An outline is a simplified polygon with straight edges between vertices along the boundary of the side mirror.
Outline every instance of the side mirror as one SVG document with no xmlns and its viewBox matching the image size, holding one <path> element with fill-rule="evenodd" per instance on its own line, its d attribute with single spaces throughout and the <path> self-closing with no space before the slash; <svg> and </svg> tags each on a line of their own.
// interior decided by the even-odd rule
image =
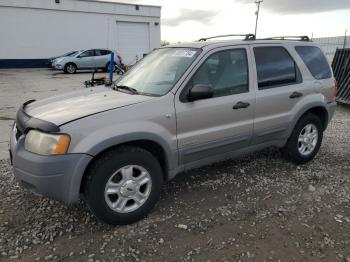
<svg viewBox="0 0 350 262">
<path fill-rule="evenodd" d="M 201 84 L 197 84 L 199 85 L 196 85 L 189 90 L 188 99 L 189 101 L 193 101 L 198 100 L 205 99 L 213 97 L 213 88 L 209 85 Z"/>
</svg>

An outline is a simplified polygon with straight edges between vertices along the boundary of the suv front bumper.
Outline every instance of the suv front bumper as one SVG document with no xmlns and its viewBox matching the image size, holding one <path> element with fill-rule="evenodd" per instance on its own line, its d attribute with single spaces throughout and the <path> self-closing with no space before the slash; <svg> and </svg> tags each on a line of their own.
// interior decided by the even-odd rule
<svg viewBox="0 0 350 262">
<path fill-rule="evenodd" d="M 88 164 L 91 160 L 92 156 L 85 154 L 71 154 L 52 156 L 45 156 L 39 155 L 29 152 L 24 149 L 24 138 L 23 134 L 16 142 L 15 132 L 12 133 L 10 144 L 10 153 L 13 165 L 13 171 L 16 178 L 20 183 L 24 187 L 35 193 L 46 196 L 51 198 L 69 203 L 76 202 L 79 198 L 81 181 L 85 170 Z"/>
</svg>

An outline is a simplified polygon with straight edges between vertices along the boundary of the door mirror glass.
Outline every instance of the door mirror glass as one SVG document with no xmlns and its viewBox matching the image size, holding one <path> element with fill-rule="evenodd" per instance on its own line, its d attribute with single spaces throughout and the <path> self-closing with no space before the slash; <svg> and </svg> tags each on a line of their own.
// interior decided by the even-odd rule
<svg viewBox="0 0 350 262">
<path fill-rule="evenodd" d="M 206 99 L 213 97 L 214 91 L 213 93 L 213 88 L 209 85 L 199 84 L 197 85 L 196 85 L 189 90 L 188 99 L 189 101 L 193 101 L 197 100 Z"/>
</svg>

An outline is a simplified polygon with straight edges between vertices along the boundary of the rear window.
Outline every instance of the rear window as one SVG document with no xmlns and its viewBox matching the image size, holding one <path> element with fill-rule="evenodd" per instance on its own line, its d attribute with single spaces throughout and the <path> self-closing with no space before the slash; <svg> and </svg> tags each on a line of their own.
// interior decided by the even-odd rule
<svg viewBox="0 0 350 262">
<path fill-rule="evenodd" d="M 297 52 L 302 59 L 313 76 L 315 78 L 319 80 L 322 79 L 326 79 L 331 78 L 332 74 L 331 73 L 330 67 L 322 51 L 318 47 L 314 46 L 296 46 L 295 48 Z"/>
<path fill-rule="evenodd" d="M 95 50 L 96 54 L 96 56 L 102 56 L 107 55 L 111 53 L 111 51 L 107 50 Z"/>
<path fill-rule="evenodd" d="M 254 52 L 256 63 L 258 81 L 258 85 L 259 89 L 265 89 L 287 85 L 292 84 L 297 82 L 297 71 L 296 64 L 287 51 L 287 50 L 282 47 L 255 47 Z"/>
</svg>

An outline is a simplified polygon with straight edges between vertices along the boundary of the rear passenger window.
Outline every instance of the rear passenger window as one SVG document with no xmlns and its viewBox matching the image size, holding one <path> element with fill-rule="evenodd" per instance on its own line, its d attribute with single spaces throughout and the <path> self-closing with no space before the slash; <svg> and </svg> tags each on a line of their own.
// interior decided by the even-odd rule
<svg viewBox="0 0 350 262">
<path fill-rule="evenodd" d="M 330 67 L 324 55 L 320 49 L 320 48 L 313 46 L 296 46 L 295 48 L 297 52 L 302 59 L 313 76 L 315 78 L 319 80 L 322 79 L 326 79 L 331 78 L 332 74 L 331 73 Z"/>
<path fill-rule="evenodd" d="M 108 50 L 95 50 L 96 52 L 96 56 L 102 56 L 106 55 L 110 53 Z"/>
<path fill-rule="evenodd" d="M 297 81 L 297 70 L 296 65 L 294 61 L 289 54 L 285 48 L 281 47 L 255 47 L 254 51 L 257 70 L 258 85 L 259 89 L 265 89 L 296 83 Z"/>
</svg>

